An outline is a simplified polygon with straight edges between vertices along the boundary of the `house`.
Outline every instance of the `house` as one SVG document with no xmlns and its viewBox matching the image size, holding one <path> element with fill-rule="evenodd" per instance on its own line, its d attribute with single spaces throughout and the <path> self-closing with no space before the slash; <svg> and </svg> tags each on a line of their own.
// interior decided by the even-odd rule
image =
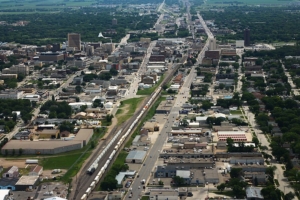
<svg viewBox="0 0 300 200">
<path fill-rule="evenodd" d="M 79 76 L 81 77 L 74 77 L 72 84 L 77 85 L 81 85 L 83 82 L 83 77 Z"/>
<path fill-rule="evenodd" d="M 263 200 L 264 198 L 261 194 L 261 189 L 263 189 L 259 187 L 255 187 L 249 186 L 251 187 L 247 187 L 246 190 L 246 194 L 247 200 Z"/>
<path fill-rule="evenodd" d="M 155 80 L 152 78 L 154 77 L 148 76 L 144 77 L 143 77 L 141 82 L 145 84 L 147 84 L 151 85 L 155 84 Z"/>
<path fill-rule="evenodd" d="M 38 176 L 42 175 L 43 171 L 43 167 L 38 165 L 31 167 L 31 169 L 28 175 L 31 176 Z"/>
<path fill-rule="evenodd" d="M 15 184 L 17 183 L 18 179 L 19 178 L 1 178 L 0 181 L 0 190 L 4 190 L 6 189 L 14 191 L 15 189 Z"/>
<path fill-rule="evenodd" d="M 18 178 L 19 176 L 19 171 L 17 166 L 12 166 L 12 167 L 7 170 L 7 171 L 2 174 L 2 177 L 5 178 Z"/>
</svg>

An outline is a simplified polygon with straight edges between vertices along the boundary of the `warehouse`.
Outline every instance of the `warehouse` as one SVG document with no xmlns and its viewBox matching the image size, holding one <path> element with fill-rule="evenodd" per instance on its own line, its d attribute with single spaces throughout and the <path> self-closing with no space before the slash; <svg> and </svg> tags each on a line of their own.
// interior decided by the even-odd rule
<svg viewBox="0 0 300 200">
<path fill-rule="evenodd" d="M 219 183 L 220 178 L 219 175 L 220 175 L 217 170 L 218 169 L 204 169 L 205 179 L 206 182 L 211 183 L 215 183 L 215 184 Z"/>
<path fill-rule="evenodd" d="M 55 154 L 80 149 L 82 148 L 82 141 L 28 141 L 14 140 L 10 140 L 1 150 L 2 154 L 5 154 L 6 149 L 8 152 L 8 154 L 12 154 L 12 153 L 15 149 L 19 149 L 22 148 L 23 150 L 23 154 L 33 154 L 37 155 L 42 154 Z"/>
<path fill-rule="evenodd" d="M 37 184 L 38 184 L 39 180 L 39 176 L 22 176 L 19 180 L 15 185 L 16 190 L 19 191 L 26 191 L 26 189 L 34 189 Z"/>
<path fill-rule="evenodd" d="M 247 139 L 246 135 L 244 131 L 218 131 L 218 137 L 219 141 L 226 141 L 228 137 L 229 138 L 232 138 L 235 142 L 242 141 L 247 141 Z"/>
<path fill-rule="evenodd" d="M 94 133 L 94 130 L 92 129 L 85 129 L 81 128 L 76 135 L 76 138 L 75 136 L 74 141 L 81 141 L 83 142 L 83 146 L 87 145 Z"/>
<path fill-rule="evenodd" d="M 13 191 L 15 190 L 15 185 L 18 181 L 18 178 L 3 178 L 1 179 L 0 180 L 0 190 L 9 189 Z"/>
<path fill-rule="evenodd" d="M 231 157 L 229 161 L 230 164 L 256 164 L 263 165 L 264 163 L 264 158 L 262 157 Z"/>
<path fill-rule="evenodd" d="M 129 151 L 131 152 L 127 155 L 126 160 L 127 163 L 142 163 L 145 158 L 146 154 L 146 151 L 142 151 L 136 150 L 138 151 Z"/>
<path fill-rule="evenodd" d="M 156 122 L 146 122 L 143 128 L 149 131 L 150 132 L 159 131 L 159 127 Z"/>
</svg>

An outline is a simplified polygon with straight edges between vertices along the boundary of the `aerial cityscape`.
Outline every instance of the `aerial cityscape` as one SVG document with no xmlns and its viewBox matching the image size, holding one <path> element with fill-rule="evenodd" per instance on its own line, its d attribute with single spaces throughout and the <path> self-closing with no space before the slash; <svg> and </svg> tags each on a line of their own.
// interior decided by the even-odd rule
<svg viewBox="0 0 300 200">
<path fill-rule="evenodd" d="M 0 0 L 0 200 L 200 200 L 217 199 L 278 200 L 300 200 L 300 37 L 300 0 L 141 0 L 13 0 Z"/>
</svg>

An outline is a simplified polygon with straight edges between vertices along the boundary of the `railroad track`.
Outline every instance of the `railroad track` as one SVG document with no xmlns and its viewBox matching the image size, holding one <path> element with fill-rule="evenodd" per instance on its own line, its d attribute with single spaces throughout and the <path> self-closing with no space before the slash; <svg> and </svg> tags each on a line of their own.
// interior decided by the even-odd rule
<svg viewBox="0 0 300 200">
<path fill-rule="evenodd" d="M 99 154 L 94 154 L 80 175 L 79 179 L 76 178 L 77 182 L 76 186 L 75 191 L 74 199 L 86 200 L 89 195 L 96 186 L 103 178 L 116 157 L 126 143 L 126 142 L 131 136 L 134 131 L 142 119 L 146 114 L 146 110 L 150 108 L 160 95 L 161 87 L 169 82 L 172 78 L 174 74 L 179 68 L 182 63 L 186 60 L 187 56 L 184 56 L 181 61 L 181 63 L 178 63 L 174 68 L 165 78 L 151 95 L 147 97 L 145 102 L 141 108 L 126 122 L 120 127 L 116 127 L 112 130 L 110 135 L 106 139 L 104 144 L 100 144 L 97 149 Z M 98 156 L 102 154 L 101 150 L 103 150 L 103 148 L 105 152 L 99 161 L 97 167 L 91 176 L 86 173 L 86 172 L 95 161 Z M 102 171 L 104 166 L 106 168 Z M 122 142 L 118 146 L 119 142 Z M 112 156 L 112 151 L 114 153 Z"/>
</svg>

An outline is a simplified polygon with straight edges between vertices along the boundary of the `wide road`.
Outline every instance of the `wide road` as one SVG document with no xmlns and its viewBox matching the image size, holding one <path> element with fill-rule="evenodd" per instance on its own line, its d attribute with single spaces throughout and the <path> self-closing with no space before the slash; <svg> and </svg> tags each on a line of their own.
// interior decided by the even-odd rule
<svg viewBox="0 0 300 200">
<path fill-rule="evenodd" d="M 184 77 L 184 83 L 179 91 L 173 107 L 170 112 L 167 118 L 167 122 L 162 129 L 160 134 L 156 141 L 148 151 L 148 155 L 144 161 L 144 166 L 142 165 L 138 173 L 140 178 L 135 178 L 131 186 L 132 190 L 132 198 L 129 197 L 130 192 L 126 195 L 125 199 L 129 199 L 138 200 L 142 195 L 143 191 L 141 183 L 141 180 L 146 179 L 145 186 L 151 178 L 152 173 L 150 172 L 154 171 L 156 161 L 159 157 L 159 153 L 162 149 L 165 142 L 167 140 L 168 134 L 172 129 L 171 128 L 173 122 L 178 115 L 182 105 L 188 99 L 186 98 L 189 94 L 190 86 L 196 75 L 195 69 L 201 61 L 203 57 L 209 43 L 207 41 L 205 45 L 198 57 L 197 64 L 193 66 L 188 76 Z M 212 34 L 208 36 L 209 38 L 213 37 Z M 206 27 L 207 27 L 204 21 L 202 21 Z M 140 188 L 139 190 L 139 186 L 141 186 Z"/>
</svg>

